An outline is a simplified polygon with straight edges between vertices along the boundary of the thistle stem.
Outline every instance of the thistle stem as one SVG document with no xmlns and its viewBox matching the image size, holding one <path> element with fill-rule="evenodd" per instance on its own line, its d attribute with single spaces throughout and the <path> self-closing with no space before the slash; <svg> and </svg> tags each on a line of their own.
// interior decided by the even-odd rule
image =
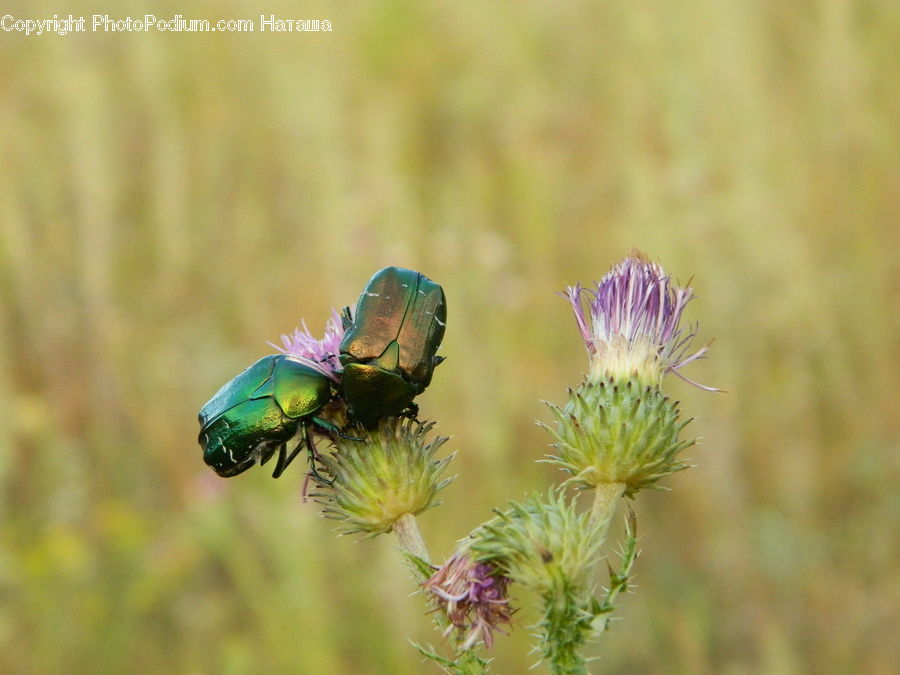
<svg viewBox="0 0 900 675">
<path fill-rule="evenodd" d="M 615 513 L 619 502 L 625 491 L 625 483 L 600 483 L 596 485 L 590 521 L 591 528 L 596 529 L 597 535 L 601 540 L 601 544 L 605 540 L 610 524 Z"/>
<path fill-rule="evenodd" d="M 579 651 L 594 631 L 591 612 L 586 608 L 591 606 L 580 593 L 575 593 L 575 587 L 560 584 L 556 592 L 545 595 L 545 616 L 541 626 L 544 633 L 544 654 L 553 675 L 587 675 L 588 671 L 585 660 Z M 601 546 L 606 538 L 609 527 L 626 487 L 624 483 L 598 483 L 595 488 L 593 505 L 589 523 L 589 531 L 598 539 L 597 546 Z"/>
<path fill-rule="evenodd" d="M 393 523 L 393 529 L 402 550 L 426 562 L 430 562 L 428 551 L 418 526 L 416 518 L 412 513 L 406 513 Z"/>
</svg>

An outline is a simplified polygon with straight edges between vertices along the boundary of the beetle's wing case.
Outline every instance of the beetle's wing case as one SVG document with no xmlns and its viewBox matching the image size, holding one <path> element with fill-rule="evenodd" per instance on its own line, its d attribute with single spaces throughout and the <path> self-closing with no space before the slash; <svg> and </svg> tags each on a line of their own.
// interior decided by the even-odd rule
<svg viewBox="0 0 900 675">
<path fill-rule="evenodd" d="M 312 414 L 328 402 L 331 397 L 331 386 L 328 377 L 311 366 L 289 357 L 285 357 L 276 366 L 272 378 L 274 382 L 273 393 L 275 400 L 287 416 L 295 419 Z"/>
<path fill-rule="evenodd" d="M 442 341 L 446 324 L 446 300 L 441 286 L 419 273 L 417 277 L 416 291 L 412 305 L 407 312 L 397 340 L 400 346 L 400 368 L 408 380 L 421 392 L 430 382 L 435 363 L 435 354 Z"/>
<path fill-rule="evenodd" d="M 209 423 L 199 435 L 204 452 L 204 461 L 221 476 L 232 476 L 242 472 L 271 453 L 272 449 L 292 437 L 296 429 L 296 422 L 286 417 L 272 397 L 247 399 L 223 412 Z"/>
<path fill-rule="evenodd" d="M 342 355 L 350 355 L 352 361 L 366 362 L 378 358 L 393 340 L 397 339 L 404 321 L 415 295 L 418 273 L 413 271 L 395 267 L 387 267 L 375 273 L 366 285 L 359 299 L 353 318 L 353 322 L 341 342 L 340 351 Z"/>
<path fill-rule="evenodd" d="M 205 429 L 224 413 L 234 407 L 252 398 L 257 397 L 259 389 L 269 381 L 278 360 L 285 357 L 279 355 L 269 355 L 259 360 L 223 386 L 219 390 L 200 410 L 199 417 L 201 428 Z"/>
</svg>

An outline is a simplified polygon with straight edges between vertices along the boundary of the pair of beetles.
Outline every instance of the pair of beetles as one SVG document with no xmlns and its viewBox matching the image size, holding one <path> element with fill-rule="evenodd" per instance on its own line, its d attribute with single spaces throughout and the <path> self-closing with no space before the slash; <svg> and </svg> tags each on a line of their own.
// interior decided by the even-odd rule
<svg viewBox="0 0 900 675">
<path fill-rule="evenodd" d="M 338 435 L 349 439 L 344 430 L 319 415 L 333 401 L 343 401 L 350 425 L 373 430 L 383 418 L 404 414 L 415 416 L 417 408 L 412 400 L 430 384 L 434 368 L 444 359 L 436 355 L 446 328 L 446 303 L 442 287 L 418 272 L 390 266 L 375 273 L 362 292 L 353 315 L 346 306 L 342 316 L 344 335 L 339 348 L 340 371 L 338 384 L 304 358 L 284 354 L 265 356 L 226 384 L 199 410 L 200 440 L 205 462 L 222 477 L 236 476 L 258 461 L 263 464 L 279 452 L 273 477 L 278 478 L 303 447 L 308 448 L 312 462 L 316 452 L 309 433 L 314 430 L 327 436 Z M 290 454 L 287 445 L 297 442 Z"/>
</svg>

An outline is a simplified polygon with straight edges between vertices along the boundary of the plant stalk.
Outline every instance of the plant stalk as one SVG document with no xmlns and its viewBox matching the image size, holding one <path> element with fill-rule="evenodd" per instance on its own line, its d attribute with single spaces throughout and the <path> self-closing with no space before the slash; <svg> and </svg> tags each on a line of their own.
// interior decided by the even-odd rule
<svg viewBox="0 0 900 675">
<path fill-rule="evenodd" d="M 428 563 L 430 562 L 429 554 L 417 523 L 415 515 L 408 513 L 400 517 L 393 525 L 393 529 L 402 550 Z"/>
<path fill-rule="evenodd" d="M 591 528 L 597 532 L 597 536 L 601 539 L 601 545 L 605 541 L 610 524 L 625 490 L 625 483 L 600 483 L 595 487 L 594 498 L 590 521 Z"/>
</svg>

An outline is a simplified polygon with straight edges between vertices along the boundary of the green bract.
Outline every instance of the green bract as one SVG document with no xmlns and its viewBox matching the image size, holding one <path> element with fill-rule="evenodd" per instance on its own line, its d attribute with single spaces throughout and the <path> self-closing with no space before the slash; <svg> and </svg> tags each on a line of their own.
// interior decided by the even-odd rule
<svg viewBox="0 0 900 675">
<path fill-rule="evenodd" d="M 325 504 L 324 514 L 339 521 L 339 530 L 345 533 L 361 533 L 372 536 L 392 530 L 399 519 L 408 514 L 416 515 L 438 504 L 437 495 L 452 479 L 441 477 L 452 455 L 436 460 L 433 455 L 449 439 L 442 437 L 426 440 L 435 423 L 421 424 L 414 420 L 394 418 L 385 421 L 375 430 L 364 432 L 362 440 L 339 436 L 334 438 L 336 452 L 320 457 L 325 471 L 332 479 L 322 492 L 315 495 Z"/>
<path fill-rule="evenodd" d="M 677 402 L 673 402 L 656 387 L 638 385 L 636 381 L 617 381 L 610 378 L 597 382 L 587 379 L 576 389 L 570 391 L 570 399 L 563 408 L 548 404 L 557 422 L 555 428 L 547 427 L 554 439 L 554 453 L 544 461 L 557 465 L 572 476 L 567 482 L 583 487 L 594 488 L 600 484 L 619 483 L 625 485 L 625 494 L 631 496 L 642 488 L 651 487 L 663 476 L 689 467 L 678 460 L 679 452 L 694 444 L 695 439 L 679 440 L 679 434 L 691 420 L 680 420 Z"/>
<path fill-rule="evenodd" d="M 343 369 L 341 380 L 343 397 L 348 406 L 350 416 L 368 428 L 374 428 L 380 419 L 400 413 L 411 406 L 414 398 L 429 385 L 435 367 L 444 359 L 435 355 L 444 335 L 446 320 L 446 303 L 442 287 L 416 271 L 389 266 L 377 272 L 364 288 L 352 317 L 348 307 L 344 311 L 346 332 L 340 346 L 340 359 Z"/>
<path fill-rule="evenodd" d="M 262 465 L 278 450 L 278 460 L 273 476 L 277 478 L 296 455 L 301 446 L 300 441 L 291 453 L 287 454 L 287 443 L 300 434 L 307 447 L 312 448 L 307 428 L 311 423 L 328 432 L 337 431 L 332 424 L 314 415 L 333 398 L 330 379 L 320 371 L 289 356 L 271 355 L 259 360 L 225 385 L 204 405 L 199 414 L 201 429 L 198 440 L 204 451 L 204 461 L 222 477 L 235 476 L 251 467 L 258 459 Z"/>
</svg>

